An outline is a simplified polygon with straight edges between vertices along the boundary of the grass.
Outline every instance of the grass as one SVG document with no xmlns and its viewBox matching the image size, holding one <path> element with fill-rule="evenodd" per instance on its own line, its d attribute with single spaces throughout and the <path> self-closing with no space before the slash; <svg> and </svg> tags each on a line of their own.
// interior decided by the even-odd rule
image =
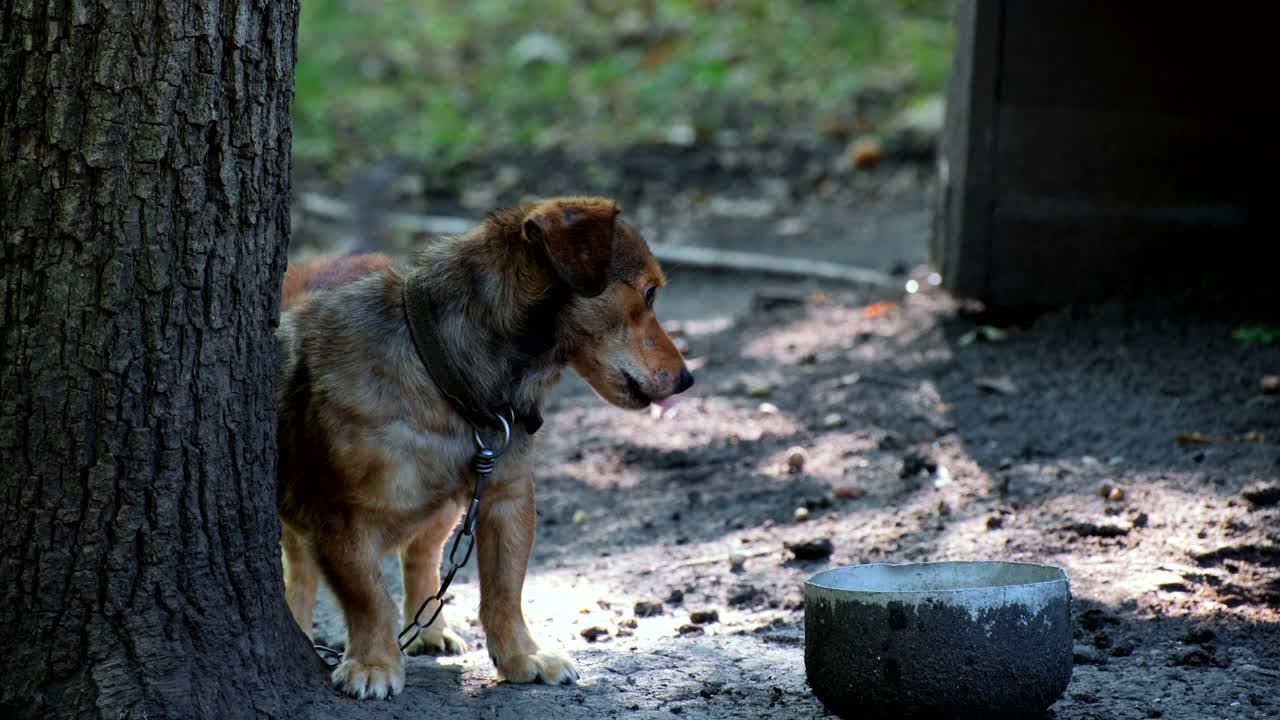
<svg viewBox="0 0 1280 720">
<path fill-rule="evenodd" d="M 910 67 L 917 93 L 935 92 L 943 86 L 952 48 L 947 0 L 556 0 L 509 2 L 490 0 L 307 0 L 301 9 L 295 114 L 295 152 L 304 159 L 340 160 L 355 157 L 395 156 L 449 163 L 498 148 L 579 143 L 608 145 L 663 138 L 675 125 L 703 134 L 730 125 L 749 132 L 776 133 L 779 116 L 816 133 L 848 125 L 855 92 L 872 75 Z M 568 59 L 520 62 L 517 49 L 533 33 L 544 34 L 547 53 Z"/>
</svg>

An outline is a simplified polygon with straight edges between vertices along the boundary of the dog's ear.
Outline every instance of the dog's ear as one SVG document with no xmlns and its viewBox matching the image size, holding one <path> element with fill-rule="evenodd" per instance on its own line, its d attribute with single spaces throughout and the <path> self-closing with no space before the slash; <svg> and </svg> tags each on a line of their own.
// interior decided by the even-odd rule
<svg viewBox="0 0 1280 720">
<path fill-rule="evenodd" d="M 616 218 L 622 208 L 615 202 L 604 198 L 567 198 L 540 203 L 525 217 L 522 228 L 523 235 L 530 243 L 543 246 L 556 273 L 578 295 L 589 298 L 601 294 L 607 286 Z"/>
</svg>

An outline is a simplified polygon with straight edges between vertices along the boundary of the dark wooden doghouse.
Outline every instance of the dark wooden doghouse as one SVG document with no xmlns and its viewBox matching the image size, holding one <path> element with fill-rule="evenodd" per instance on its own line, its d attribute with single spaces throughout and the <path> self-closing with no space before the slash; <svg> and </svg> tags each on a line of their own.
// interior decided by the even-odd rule
<svg viewBox="0 0 1280 720">
<path fill-rule="evenodd" d="M 1239 273 L 1242 283 L 1268 283 L 1280 299 L 1272 197 L 1278 185 L 1273 142 L 1280 124 L 1268 108 L 1278 87 L 1280 36 L 1267 32 L 1261 5 L 1070 0 L 960 0 L 957 4 L 956 50 L 939 169 L 942 180 L 932 253 L 949 290 L 1000 307 L 1039 307 L 1099 299 L 1134 290 L 1193 284 L 1223 273 Z"/>
</svg>

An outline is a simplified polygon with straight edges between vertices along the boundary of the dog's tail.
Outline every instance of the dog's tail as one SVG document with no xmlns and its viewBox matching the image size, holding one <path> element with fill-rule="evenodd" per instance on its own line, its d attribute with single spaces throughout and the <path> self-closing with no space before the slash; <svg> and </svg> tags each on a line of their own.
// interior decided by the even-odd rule
<svg viewBox="0 0 1280 720">
<path fill-rule="evenodd" d="M 291 264 L 286 272 L 283 285 L 283 309 L 302 304 L 312 293 L 334 288 L 361 277 L 388 267 L 392 264 L 392 258 L 382 253 L 364 253 L 366 254 L 322 257 L 295 265 Z"/>
</svg>

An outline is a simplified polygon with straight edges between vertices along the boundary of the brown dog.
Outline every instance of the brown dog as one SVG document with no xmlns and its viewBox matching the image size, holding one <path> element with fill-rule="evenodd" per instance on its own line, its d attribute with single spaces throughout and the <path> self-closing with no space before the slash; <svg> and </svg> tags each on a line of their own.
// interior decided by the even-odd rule
<svg viewBox="0 0 1280 720">
<path fill-rule="evenodd" d="M 336 686 L 355 697 L 389 697 L 404 689 L 404 669 L 396 637 L 401 616 L 380 583 L 379 560 L 387 551 L 400 551 L 405 586 L 404 617 L 409 617 L 439 588 L 442 548 L 471 497 L 474 408 L 464 408 L 424 363 L 431 357 L 448 365 L 468 391 L 490 409 L 508 408 L 516 420 L 510 444 L 487 484 L 479 510 L 476 536 L 481 598 L 480 616 L 490 656 L 501 676 L 510 682 L 572 682 L 578 676 L 567 656 L 541 648 L 530 635 L 521 608 L 522 587 L 534 540 L 533 433 L 541 423 L 539 408 L 566 366 L 573 366 L 608 403 L 640 409 L 685 390 L 694 382 L 681 356 L 653 314 L 654 295 L 666 280 L 646 244 L 633 228 L 616 219 L 620 207 L 604 197 L 564 197 L 499 211 L 463 235 L 434 242 L 405 268 L 378 254 L 319 260 L 289 269 L 284 282 L 284 311 L 277 334 L 280 423 L 279 508 L 283 521 L 287 600 L 297 622 L 310 636 L 318 579 L 322 572 L 340 601 L 349 627 L 345 658 L 331 676 Z M 407 650 L 411 652 L 462 653 L 466 644 L 445 625 L 443 613 Z"/>
</svg>

